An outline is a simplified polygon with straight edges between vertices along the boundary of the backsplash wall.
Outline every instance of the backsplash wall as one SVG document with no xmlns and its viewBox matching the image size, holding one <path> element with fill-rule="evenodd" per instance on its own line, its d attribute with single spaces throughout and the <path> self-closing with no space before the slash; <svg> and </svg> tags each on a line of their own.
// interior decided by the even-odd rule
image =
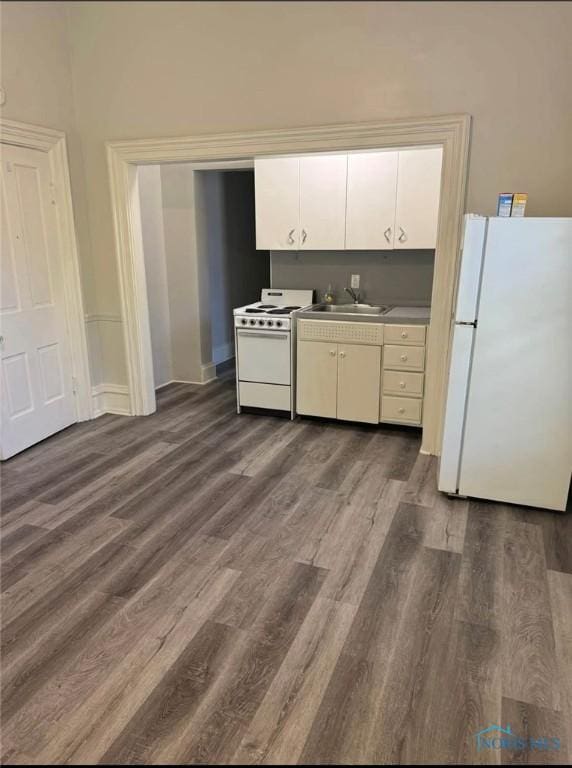
<svg viewBox="0 0 572 768">
<path fill-rule="evenodd" d="M 360 290 L 364 301 L 416 305 L 430 304 L 435 253 L 431 250 L 412 251 L 271 251 L 271 283 L 273 288 L 314 289 L 316 301 L 321 301 L 324 293 L 331 283 L 337 302 L 351 301 L 345 291 L 343 287 L 350 286 L 351 274 L 360 274 Z"/>
</svg>

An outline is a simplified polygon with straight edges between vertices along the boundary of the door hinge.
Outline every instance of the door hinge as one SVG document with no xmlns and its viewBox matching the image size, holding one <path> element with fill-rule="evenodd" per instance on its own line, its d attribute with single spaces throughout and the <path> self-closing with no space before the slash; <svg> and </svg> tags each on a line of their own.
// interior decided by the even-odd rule
<svg viewBox="0 0 572 768">
<path fill-rule="evenodd" d="M 55 183 L 52 181 L 50 181 L 51 201 L 52 205 L 57 205 L 57 189 Z"/>
<path fill-rule="evenodd" d="M 76 377 L 72 377 L 72 391 L 74 395 L 76 395 L 78 390 L 77 378 Z"/>
</svg>

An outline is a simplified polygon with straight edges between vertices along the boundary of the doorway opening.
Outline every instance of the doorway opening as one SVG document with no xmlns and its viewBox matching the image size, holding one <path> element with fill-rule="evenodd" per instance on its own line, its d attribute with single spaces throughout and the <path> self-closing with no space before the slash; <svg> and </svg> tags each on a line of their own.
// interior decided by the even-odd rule
<svg viewBox="0 0 572 768">
<path fill-rule="evenodd" d="M 261 288 L 270 286 L 270 253 L 255 250 L 254 174 L 252 163 L 245 167 L 212 167 L 187 163 L 170 163 L 138 166 L 138 182 L 154 385 L 155 390 L 174 382 L 206 383 L 216 377 L 216 367 L 234 359 L 233 308 L 259 299 Z"/>
</svg>

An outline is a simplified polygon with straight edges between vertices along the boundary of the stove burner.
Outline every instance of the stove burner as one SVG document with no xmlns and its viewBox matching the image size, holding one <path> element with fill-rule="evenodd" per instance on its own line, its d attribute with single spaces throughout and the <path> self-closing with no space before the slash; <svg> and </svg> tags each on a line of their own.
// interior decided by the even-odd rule
<svg viewBox="0 0 572 768">
<path fill-rule="evenodd" d="M 265 304 L 262 304 L 258 305 L 259 310 L 260 309 L 272 309 L 277 308 L 277 305 Z"/>
<path fill-rule="evenodd" d="M 246 314 L 247 313 L 264 313 L 265 310 L 264 309 L 256 308 L 249 308 L 245 309 Z"/>
<path fill-rule="evenodd" d="M 287 307 L 279 308 L 272 310 L 271 310 L 267 313 L 270 314 L 287 315 L 291 312 L 301 308 L 298 306 L 291 306 Z"/>
</svg>

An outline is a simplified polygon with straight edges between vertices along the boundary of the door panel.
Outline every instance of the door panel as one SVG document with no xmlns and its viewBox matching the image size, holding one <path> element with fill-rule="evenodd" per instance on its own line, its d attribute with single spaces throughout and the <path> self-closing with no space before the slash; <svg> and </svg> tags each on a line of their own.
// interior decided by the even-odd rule
<svg viewBox="0 0 572 768">
<path fill-rule="evenodd" d="M 299 157 L 280 157 L 278 158 L 261 158 L 255 160 L 255 205 L 256 227 L 256 248 L 266 250 L 298 250 L 300 230 L 299 223 L 300 212 L 299 207 Z"/>
<path fill-rule="evenodd" d="M 64 288 L 55 207 L 52 199 L 50 166 L 47 154 L 39 151 L 3 145 L 1 186 L 3 225 L 1 267 L 3 287 L 0 319 L 3 339 L 1 351 L 2 421 L 2 458 L 7 458 L 76 421 L 72 373 L 66 324 Z"/>
<path fill-rule="evenodd" d="M 441 180 L 442 148 L 434 148 L 399 151 L 396 214 L 395 249 L 434 249 L 436 245 Z"/>
<path fill-rule="evenodd" d="M 341 250 L 345 248 L 346 186 L 347 178 L 347 154 L 339 155 L 310 155 L 300 157 L 300 249 L 309 250 Z"/>
<path fill-rule="evenodd" d="M 332 418 L 336 418 L 337 404 L 337 345 L 332 343 L 308 341 L 297 341 L 297 412 L 301 414 Z"/>
<path fill-rule="evenodd" d="M 338 349 L 338 398 L 337 415 L 339 419 L 373 423 L 379 423 L 380 382 L 381 378 L 381 348 L 376 346 L 356 345 L 340 345 Z"/>
<path fill-rule="evenodd" d="M 384 250 L 393 249 L 395 218 L 398 156 L 397 151 L 350 153 L 348 159 L 346 230 L 346 249 L 359 249 Z"/>
</svg>

